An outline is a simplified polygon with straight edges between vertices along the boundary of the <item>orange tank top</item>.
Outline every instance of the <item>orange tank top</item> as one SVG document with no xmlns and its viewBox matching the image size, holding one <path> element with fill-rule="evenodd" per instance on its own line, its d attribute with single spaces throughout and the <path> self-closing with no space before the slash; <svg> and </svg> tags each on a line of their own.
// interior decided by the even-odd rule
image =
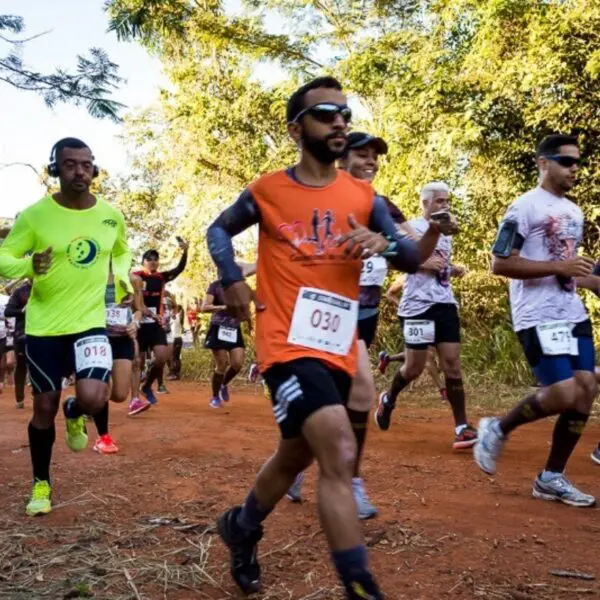
<svg viewBox="0 0 600 600">
<path fill-rule="evenodd" d="M 360 224 L 367 226 L 375 192 L 369 184 L 354 178 L 343 171 L 338 171 L 335 181 L 326 187 L 316 188 L 302 185 L 290 177 L 285 170 L 262 176 L 249 187 L 261 214 L 257 266 L 257 296 L 267 309 L 256 314 L 256 352 L 260 370 L 264 371 L 273 365 L 301 358 L 316 358 L 333 367 L 355 375 L 357 359 L 356 331 L 361 260 L 343 257 L 344 248 L 336 246 L 339 238 L 350 230 L 347 217 L 352 214 Z"/>
</svg>

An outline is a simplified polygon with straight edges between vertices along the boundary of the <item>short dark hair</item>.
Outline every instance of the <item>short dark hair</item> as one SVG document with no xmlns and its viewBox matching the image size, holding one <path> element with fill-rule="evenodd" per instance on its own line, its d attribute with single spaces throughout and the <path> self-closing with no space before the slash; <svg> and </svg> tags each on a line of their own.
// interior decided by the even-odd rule
<svg viewBox="0 0 600 600">
<path fill-rule="evenodd" d="M 149 249 L 144 252 L 142 257 L 142 261 L 148 260 L 149 259 L 153 259 L 150 257 L 156 257 L 156 260 L 158 260 L 160 255 L 159 254 L 158 250 L 154 249 Z"/>
<path fill-rule="evenodd" d="M 321 88 L 335 89 L 341 91 L 343 89 L 341 84 L 336 78 L 329 76 L 325 76 L 316 78 L 297 89 L 288 99 L 286 117 L 288 123 L 293 122 L 297 115 L 305 108 L 304 101 L 305 95 L 311 90 Z"/>
<path fill-rule="evenodd" d="M 60 140 L 55 144 L 54 149 L 54 157 L 57 162 L 60 157 L 60 153 L 63 149 L 68 148 L 79 149 L 86 148 L 91 151 L 88 145 L 80 139 L 71 137 L 67 137 Z"/>
<path fill-rule="evenodd" d="M 578 146 L 578 140 L 577 136 L 558 134 L 552 134 L 543 138 L 537 147 L 536 153 L 536 157 L 539 157 L 557 154 L 561 146 L 571 145 Z"/>
</svg>

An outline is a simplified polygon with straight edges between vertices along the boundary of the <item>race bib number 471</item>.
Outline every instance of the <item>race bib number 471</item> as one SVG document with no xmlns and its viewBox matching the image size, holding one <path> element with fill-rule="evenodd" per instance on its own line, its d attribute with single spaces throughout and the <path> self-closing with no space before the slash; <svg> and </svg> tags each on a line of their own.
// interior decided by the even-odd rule
<svg viewBox="0 0 600 600">
<path fill-rule="evenodd" d="M 577 355 L 577 347 L 576 338 L 572 338 L 571 325 L 567 322 L 559 321 L 537 325 L 536 329 L 541 348 L 544 355 L 554 356 L 559 355 Z"/>
<path fill-rule="evenodd" d="M 101 369 L 111 370 L 112 366 L 112 353 L 110 344 L 106 335 L 99 335 L 95 336 L 90 336 L 82 338 L 76 341 L 74 349 L 75 353 L 75 367 L 77 373 L 90 369 L 98 368 Z"/>
<path fill-rule="evenodd" d="M 288 343 L 302 346 L 338 355 L 347 355 L 350 350 L 356 330 L 358 311 L 358 302 L 334 293 L 313 288 L 300 288 L 295 305 L 288 337 Z"/>
</svg>

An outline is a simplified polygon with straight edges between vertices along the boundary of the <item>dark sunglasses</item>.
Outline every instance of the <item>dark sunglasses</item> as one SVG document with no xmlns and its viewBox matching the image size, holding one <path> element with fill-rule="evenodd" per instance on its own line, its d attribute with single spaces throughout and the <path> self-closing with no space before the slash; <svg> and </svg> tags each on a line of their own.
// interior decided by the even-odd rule
<svg viewBox="0 0 600 600">
<path fill-rule="evenodd" d="M 557 163 L 563 167 L 569 168 L 575 165 L 579 165 L 581 159 L 566 155 L 548 155 L 544 157 Z"/>
<path fill-rule="evenodd" d="M 304 115 L 308 114 L 321 123 L 332 124 L 335 120 L 338 114 L 344 119 L 345 123 L 351 122 L 352 116 L 352 110 L 346 105 L 340 105 L 333 103 L 319 103 L 304 109 L 297 114 L 293 121 L 294 123 L 298 123 Z"/>
</svg>

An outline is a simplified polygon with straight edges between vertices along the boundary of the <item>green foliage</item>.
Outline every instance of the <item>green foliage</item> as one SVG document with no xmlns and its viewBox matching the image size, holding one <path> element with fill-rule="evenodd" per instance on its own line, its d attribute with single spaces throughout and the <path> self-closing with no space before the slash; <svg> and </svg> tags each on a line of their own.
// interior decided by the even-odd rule
<svg viewBox="0 0 600 600">
<path fill-rule="evenodd" d="M 284 105 L 290 91 L 307 78 L 327 71 L 339 77 L 360 109 L 356 127 L 382 136 L 390 142 L 390 152 L 382 164 L 375 185 L 412 216 L 419 212 L 418 190 L 427 180 L 444 179 L 454 188 L 453 203 L 463 228 L 455 241 L 455 260 L 470 267 L 470 274 L 457 285 L 464 327 L 464 362 L 473 378 L 484 374 L 496 381 L 529 383 L 529 374 L 510 324 L 505 281 L 489 275 L 489 251 L 499 220 L 512 200 L 537 182 L 533 153 L 538 140 L 549 132 L 579 133 L 585 158 L 573 196 L 589 219 L 583 248 L 593 256 L 600 252 L 600 120 L 600 4 L 582 0 L 426 0 L 300 0 L 246 0 L 243 14 L 229 15 L 220 0 L 111 0 L 107 5 L 111 26 L 123 39 L 137 39 L 160 58 L 171 84 L 158 105 L 130 120 L 127 138 L 137 147 L 147 145 L 151 150 L 141 154 L 132 189 L 125 196 L 130 207 L 147 218 L 129 223 L 141 237 L 150 230 L 160 242 L 175 222 L 193 241 L 193 270 L 186 281 L 195 296 L 214 276 L 202 237 L 206 227 L 246 184 L 263 172 L 290 164 L 296 152 L 285 131 Z M 397 349 L 402 342 L 391 307 L 384 307 L 377 345 Z M 253 232 L 235 241 L 244 258 L 251 258 L 257 240 Z M 168 228 L 148 226 L 149 210 L 156 210 Z M 257 79 L 255 68 L 268 66 L 277 77 Z"/>
</svg>

